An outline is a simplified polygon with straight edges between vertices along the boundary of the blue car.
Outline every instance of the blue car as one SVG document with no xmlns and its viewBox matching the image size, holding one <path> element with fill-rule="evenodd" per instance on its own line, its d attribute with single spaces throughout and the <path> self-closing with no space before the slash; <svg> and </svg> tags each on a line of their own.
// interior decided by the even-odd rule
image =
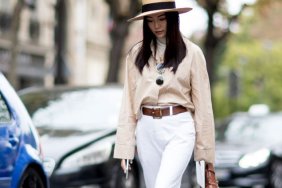
<svg viewBox="0 0 282 188">
<path fill-rule="evenodd" d="M 44 188 L 48 187 L 48 171 L 50 174 L 52 167 L 51 160 L 46 160 L 45 164 L 48 169 L 44 168 L 43 156 L 40 147 L 38 134 L 34 127 L 29 115 L 21 101 L 16 93 L 10 85 L 4 76 L 0 72 L 0 188 Z"/>
</svg>

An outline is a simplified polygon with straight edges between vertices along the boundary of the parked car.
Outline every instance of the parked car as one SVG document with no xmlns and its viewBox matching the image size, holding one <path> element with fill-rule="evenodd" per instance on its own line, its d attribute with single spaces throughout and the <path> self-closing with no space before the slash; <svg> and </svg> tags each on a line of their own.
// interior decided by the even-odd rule
<svg viewBox="0 0 282 188">
<path fill-rule="evenodd" d="M 43 161 L 43 157 L 39 141 L 39 137 L 30 117 L 24 106 L 16 93 L 4 76 L 0 72 L 0 188 L 47 188 L 49 184 L 48 183 L 47 173 L 52 171 L 52 166 L 53 164 L 51 160 Z M 48 167 L 48 169 L 44 168 L 44 164 Z"/>
<path fill-rule="evenodd" d="M 19 92 L 21 98 L 25 104 L 41 136 L 42 145 L 46 154 L 56 160 L 56 167 L 50 179 L 51 187 L 56 187 L 60 188 L 67 187 L 95 186 L 102 187 L 127 188 L 144 188 L 144 183 L 142 170 L 138 159 L 138 155 L 135 156 L 132 169 L 127 180 L 120 166 L 120 160 L 113 159 L 113 151 L 119 111 L 121 103 L 122 93 L 122 88 L 118 86 L 109 85 L 111 86 L 91 87 L 63 87 L 57 86 L 51 89 L 37 88 L 30 88 Z M 188 168 L 184 175 L 182 188 L 187 188 L 191 187 L 191 181 L 188 173 L 192 168 Z M 195 162 L 191 162 L 192 167 Z"/>
<path fill-rule="evenodd" d="M 118 86 L 90 87 L 58 87 L 50 89 L 39 88 L 35 89 L 30 88 L 19 92 L 20 96 L 27 108 L 41 136 L 42 145 L 47 155 L 55 159 L 56 163 L 55 169 L 50 179 L 51 187 L 78 187 L 88 185 L 97 185 L 101 187 L 109 187 L 132 188 L 141 186 L 142 172 L 137 156 L 133 163 L 133 170 L 131 170 L 127 181 L 120 167 L 120 160 L 112 159 L 119 109 L 121 104 L 122 88 Z"/>
<path fill-rule="evenodd" d="M 252 187 L 258 185 L 267 187 L 278 188 L 282 188 L 282 113 L 270 113 L 255 115 L 248 113 L 237 113 L 227 118 L 225 122 L 217 130 L 216 161 L 215 165 L 217 178 L 218 178 L 220 187 L 230 186 L 245 187 Z"/>
</svg>

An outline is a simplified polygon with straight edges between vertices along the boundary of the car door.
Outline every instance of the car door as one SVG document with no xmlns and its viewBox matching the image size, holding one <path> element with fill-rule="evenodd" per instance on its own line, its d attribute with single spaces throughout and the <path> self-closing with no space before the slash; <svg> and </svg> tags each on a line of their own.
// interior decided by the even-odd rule
<svg viewBox="0 0 282 188">
<path fill-rule="evenodd" d="M 10 187 L 11 178 L 15 164 L 19 147 L 20 132 L 19 128 L 16 123 L 11 114 L 11 110 L 1 90 L 0 91 L 0 186 L 1 188 Z"/>
</svg>

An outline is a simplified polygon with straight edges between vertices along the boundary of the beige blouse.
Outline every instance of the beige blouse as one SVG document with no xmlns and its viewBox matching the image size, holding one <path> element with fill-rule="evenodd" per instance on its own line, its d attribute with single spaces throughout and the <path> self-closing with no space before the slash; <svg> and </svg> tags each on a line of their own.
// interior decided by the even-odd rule
<svg viewBox="0 0 282 188">
<path fill-rule="evenodd" d="M 187 55 L 179 65 L 175 75 L 171 70 L 171 68 L 166 68 L 163 74 L 164 79 L 164 83 L 160 86 L 156 84 L 156 79 L 158 75 L 155 64 L 156 62 L 152 56 L 149 60 L 149 66 L 145 66 L 141 75 L 135 65 L 135 59 L 139 50 L 140 45 L 135 45 L 128 55 L 126 62 L 124 89 L 122 105 L 120 112 L 118 127 L 114 153 L 114 158 L 127 159 L 133 159 L 135 151 L 135 130 L 137 122 L 141 115 L 140 110 L 141 105 L 154 105 L 177 104 L 184 106 L 193 114 L 193 118 L 195 122 L 196 140 L 194 151 L 194 159 L 198 161 L 203 159 L 207 162 L 214 163 L 215 146 L 214 123 L 209 80 L 206 67 L 206 62 L 203 54 L 200 48 L 186 38 L 183 38 L 187 49 Z"/>
</svg>

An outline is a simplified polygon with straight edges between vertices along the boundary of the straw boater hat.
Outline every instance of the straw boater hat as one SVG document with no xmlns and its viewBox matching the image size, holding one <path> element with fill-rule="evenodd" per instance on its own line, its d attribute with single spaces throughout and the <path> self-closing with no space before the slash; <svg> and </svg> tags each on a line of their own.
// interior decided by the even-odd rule
<svg viewBox="0 0 282 188">
<path fill-rule="evenodd" d="M 154 14 L 164 12 L 173 12 L 184 13 L 188 12 L 193 9 L 189 7 L 177 8 L 176 8 L 175 4 L 175 0 L 142 0 L 142 13 L 128 20 L 129 22 L 143 19 L 143 17 Z"/>
</svg>

